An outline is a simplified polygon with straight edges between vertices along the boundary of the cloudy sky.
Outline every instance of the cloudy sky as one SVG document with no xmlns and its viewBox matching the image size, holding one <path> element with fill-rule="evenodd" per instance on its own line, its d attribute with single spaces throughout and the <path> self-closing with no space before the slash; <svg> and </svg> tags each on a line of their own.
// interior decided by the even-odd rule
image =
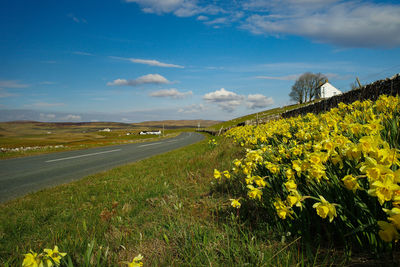
<svg viewBox="0 0 400 267">
<path fill-rule="evenodd" d="M 400 73 L 400 5 L 398 1 L 280 0 L 111 0 L 107 1 L 45 0 L 2 0 L 0 6 L 0 121 L 29 119 L 43 121 L 112 121 L 133 122 L 172 119 L 205 119 L 224 120 L 291 103 L 288 96 L 291 87 L 299 75 L 305 72 L 320 72 L 328 76 L 331 83 L 342 91 L 347 91 L 358 76 L 363 84 Z"/>
</svg>

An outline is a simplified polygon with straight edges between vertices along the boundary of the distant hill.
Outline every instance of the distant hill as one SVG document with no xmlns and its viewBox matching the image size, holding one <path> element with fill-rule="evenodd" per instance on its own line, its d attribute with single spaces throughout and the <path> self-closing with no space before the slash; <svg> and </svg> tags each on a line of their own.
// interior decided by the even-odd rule
<svg viewBox="0 0 400 267">
<path fill-rule="evenodd" d="M 115 129 L 126 129 L 163 128 L 167 129 L 188 128 L 197 128 L 199 123 L 202 128 L 211 126 L 221 122 L 222 121 L 202 120 L 177 120 L 155 121 L 149 121 L 137 123 L 104 122 L 51 122 L 25 121 L 20 121 L 0 122 L 0 128 L 9 129 L 21 130 L 30 129 L 52 129 L 73 128 L 77 130 L 81 129 L 84 130 L 94 131 L 106 128 Z"/>
<path fill-rule="evenodd" d="M 205 120 L 166 120 L 164 121 L 149 121 L 137 123 L 132 123 L 133 126 L 138 127 L 160 128 L 164 127 L 165 129 L 184 128 L 197 128 L 199 124 L 202 128 L 206 127 L 210 127 L 216 124 L 221 123 L 221 121 Z"/>
</svg>

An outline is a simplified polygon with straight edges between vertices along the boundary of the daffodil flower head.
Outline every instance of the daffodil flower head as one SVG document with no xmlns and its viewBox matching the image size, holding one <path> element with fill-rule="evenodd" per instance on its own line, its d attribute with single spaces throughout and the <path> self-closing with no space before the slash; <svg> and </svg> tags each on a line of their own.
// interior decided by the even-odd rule
<svg viewBox="0 0 400 267">
<path fill-rule="evenodd" d="M 216 179 L 220 179 L 221 177 L 221 173 L 216 169 L 214 169 L 214 178 Z"/>
<path fill-rule="evenodd" d="M 261 199 L 261 197 L 263 193 L 262 192 L 260 189 L 256 188 L 255 187 L 251 185 L 247 185 L 247 187 L 250 191 L 248 193 L 249 198 L 254 199 L 262 200 Z"/>
<path fill-rule="evenodd" d="M 378 221 L 378 224 L 380 228 L 380 230 L 378 233 L 379 237 L 386 242 L 391 242 L 394 240 L 398 240 L 400 236 L 395 227 L 393 224 L 383 221 Z"/>
<path fill-rule="evenodd" d="M 142 263 L 143 256 L 140 254 L 136 256 L 132 261 L 127 263 L 128 267 L 139 267 L 143 266 L 143 261 Z"/>
<path fill-rule="evenodd" d="M 238 209 L 241 207 L 241 204 L 238 199 L 230 199 L 231 203 L 231 206 Z"/>
<path fill-rule="evenodd" d="M 49 259 L 46 260 L 46 262 L 48 266 L 52 266 L 53 265 L 52 263 L 53 261 L 56 265 L 56 266 L 60 265 L 60 261 L 62 257 L 63 257 L 68 253 L 59 252 L 58 247 L 59 246 L 55 246 L 54 249 L 44 249 L 45 256 L 49 258 Z"/>
<path fill-rule="evenodd" d="M 25 257 L 24 258 L 22 265 L 24 267 L 36 267 L 43 266 L 42 260 L 40 256 L 41 255 L 39 255 L 31 250 L 30 253 L 24 254 Z"/>
<path fill-rule="evenodd" d="M 345 186 L 348 190 L 353 190 L 351 191 L 356 192 L 356 190 L 361 188 L 358 183 L 356 178 L 351 175 L 346 175 L 342 180 Z"/>
<path fill-rule="evenodd" d="M 297 189 L 297 185 L 294 180 L 290 179 L 290 180 L 284 183 L 284 184 L 286 188 L 289 192 L 292 191 L 296 190 Z"/>
<path fill-rule="evenodd" d="M 228 172 L 230 171 L 225 170 L 224 172 L 223 170 L 223 175 L 228 179 L 232 178 L 231 177 L 230 173 Z"/>
<path fill-rule="evenodd" d="M 272 204 L 274 205 L 278 215 L 281 219 L 286 219 L 287 216 L 291 217 L 292 219 L 291 215 L 293 212 L 290 207 L 286 206 L 284 202 L 278 198 L 277 198 L 275 202 Z"/>
<path fill-rule="evenodd" d="M 335 216 L 336 218 L 337 216 L 336 209 L 334 204 L 329 203 L 323 196 L 319 196 L 320 198 L 320 202 L 314 204 L 313 207 L 314 208 L 316 209 L 317 213 L 320 217 L 324 219 L 327 217 L 329 217 L 329 222 L 332 222 Z"/>
<path fill-rule="evenodd" d="M 370 190 L 368 190 L 368 194 L 372 196 L 376 196 L 381 205 L 383 205 L 386 201 L 390 201 L 392 198 L 396 193 L 396 192 L 400 190 L 400 186 L 392 181 L 392 180 L 387 178 L 383 181 L 375 181 L 372 185 Z"/>
<path fill-rule="evenodd" d="M 287 203 L 288 203 L 290 207 L 296 206 L 301 208 L 302 210 L 302 203 L 301 205 L 302 196 L 296 191 L 292 191 L 290 195 L 288 195 L 287 199 Z"/>
</svg>

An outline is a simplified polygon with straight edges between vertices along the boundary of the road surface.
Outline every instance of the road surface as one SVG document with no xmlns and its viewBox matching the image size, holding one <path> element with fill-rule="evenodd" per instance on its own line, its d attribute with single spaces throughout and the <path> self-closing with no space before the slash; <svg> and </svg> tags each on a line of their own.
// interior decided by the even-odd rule
<svg viewBox="0 0 400 267">
<path fill-rule="evenodd" d="M 11 199 L 45 188 L 65 183 L 82 178 L 89 175 L 121 165 L 136 161 L 179 148 L 200 141 L 205 137 L 198 133 L 183 133 L 176 137 L 152 142 L 120 145 L 88 149 L 84 150 L 63 152 L 36 156 L 4 160 L 0 160 L 0 202 L 4 202 Z"/>
</svg>

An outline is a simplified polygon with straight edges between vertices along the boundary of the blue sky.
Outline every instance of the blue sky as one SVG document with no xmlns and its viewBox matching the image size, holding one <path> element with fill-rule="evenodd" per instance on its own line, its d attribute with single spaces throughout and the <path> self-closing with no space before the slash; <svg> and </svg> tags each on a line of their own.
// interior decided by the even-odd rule
<svg viewBox="0 0 400 267">
<path fill-rule="evenodd" d="M 60 1 L 2 0 L 0 7 L 0 120 L 79 121 L 110 121 L 133 122 L 172 119 L 203 119 L 224 120 L 291 103 L 288 94 L 296 79 L 304 72 L 320 72 L 328 76 L 330 82 L 342 91 L 347 91 L 358 76 L 363 84 L 400 73 L 400 5 L 398 1 L 276 0 L 254 0 L 244 1 L 160 0 Z"/>
</svg>

